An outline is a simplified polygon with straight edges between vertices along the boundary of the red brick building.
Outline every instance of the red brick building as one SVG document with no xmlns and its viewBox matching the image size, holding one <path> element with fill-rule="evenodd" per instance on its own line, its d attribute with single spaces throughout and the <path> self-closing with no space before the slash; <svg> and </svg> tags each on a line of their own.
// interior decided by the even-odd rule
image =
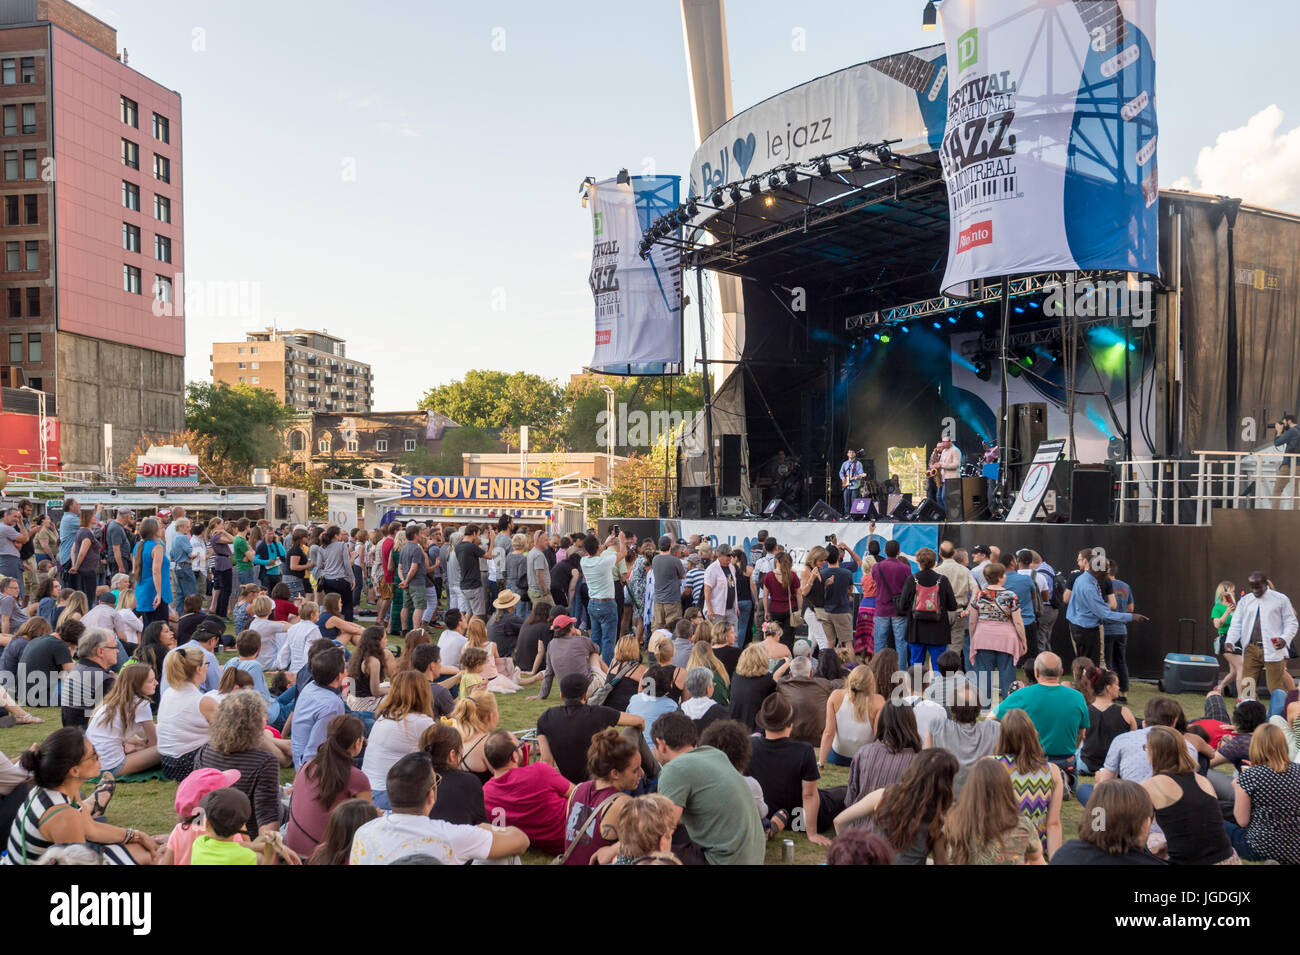
<svg viewBox="0 0 1300 955">
<path fill-rule="evenodd" d="M 144 435 L 183 428 L 184 321 L 181 309 L 155 308 L 155 297 L 168 302 L 184 292 L 178 277 L 184 268 L 180 96 L 120 62 L 115 29 L 64 0 L 0 0 L 0 231 L 4 231 L 0 275 L 0 311 L 5 327 L 0 339 L 0 383 L 14 388 L 25 385 L 48 393 L 47 412 L 59 418 L 62 456 L 69 469 L 93 468 L 103 463 L 104 424 L 111 424 L 118 456 Z"/>
</svg>

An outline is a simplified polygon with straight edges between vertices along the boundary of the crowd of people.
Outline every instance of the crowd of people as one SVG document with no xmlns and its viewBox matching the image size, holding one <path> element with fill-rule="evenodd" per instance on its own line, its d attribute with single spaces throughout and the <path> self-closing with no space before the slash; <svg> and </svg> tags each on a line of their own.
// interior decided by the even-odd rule
<svg viewBox="0 0 1300 955">
<path fill-rule="evenodd" d="M 491 527 L 393 523 L 371 533 L 243 520 L 194 522 L 179 508 L 139 520 L 125 507 L 110 520 L 69 500 L 58 524 L 11 509 L 0 529 L 0 607 L 0 665 L 25 692 L 39 673 L 57 690 L 62 727 L 14 759 L 0 755 L 0 825 L 7 864 L 35 864 L 75 842 L 106 864 L 352 864 L 513 862 L 531 848 L 566 864 L 761 864 L 772 841 L 800 832 L 834 864 L 1214 864 L 1261 860 L 1300 863 L 1300 700 L 1284 664 L 1298 627 L 1289 601 L 1259 572 L 1239 599 L 1230 583 L 1219 585 L 1212 617 L 1230 668 L 1197 717 L 1168 695 L 1151 697 L 1139 718 L 1128 705 L 1127 624 L 1145 621 L 1115 563 L 1085 549 L 1066 576 L 1032 550 L 958 549 L 950 542 L 904 555 L 893 539 L 860 555 L 833 538 L 796 556 L 766 532 L 749 549 L 667 537 L 523 534 L 504 516 Z M 120 777 L 155 771 L 176 782 L 176 826 L 167 836 L 113 826 L 110 807 Z M 497 697 L 536 684 L 535 700 L 554 701 L 526 732 L 502 728 Z M 1068 674 L 1050 639 L 1062 613 L 1074 652 Z M 1086 805 L 1077 833 L 1066 833 L 1061 807 L 1072 799 Z M 825 766 L 847 767 L 846 785 L 825 785 Z M 5 694 L 9 721 L 38 720 Z M 1223 690 L 1238 694 L 1230 715 Z"/>
</svg>

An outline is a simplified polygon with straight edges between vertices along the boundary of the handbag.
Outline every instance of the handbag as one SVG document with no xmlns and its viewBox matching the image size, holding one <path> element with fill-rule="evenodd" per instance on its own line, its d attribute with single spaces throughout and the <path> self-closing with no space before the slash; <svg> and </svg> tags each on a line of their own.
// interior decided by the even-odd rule
<svg viewBox="0 0 1300 955">
<path fill-rule="evenodd" d="M 640 663 L 636 660 L 625 661 L 622 668 L 618 671 L 610 671 L 606 676 L 602 684 L 593 691 L 589 693 L 587 701 L 589 705 L 603 705 L 615 686 Z"/>
<path fill-rule="evenodd" d="M 621 794 L 616 791 L 609 794 L 595 806 L 591 810 L 581 824 L 575 831 L 576 835 L 573 841 L 562 854 L 552 859 L 550 865 L 563 865 L 582 840 L 587 829 L 593 820 L 608 804 L 614 798 Z M 570 803 L 573 798 L 570 794 Z"/>
<path fill-rule="evenodd" d="M 792 629 L 796 629 L 804 626 L 804 619 L 802 613 L 798 610 L 791 610 L 789 617 L 789 624 Z"/>
</svg>

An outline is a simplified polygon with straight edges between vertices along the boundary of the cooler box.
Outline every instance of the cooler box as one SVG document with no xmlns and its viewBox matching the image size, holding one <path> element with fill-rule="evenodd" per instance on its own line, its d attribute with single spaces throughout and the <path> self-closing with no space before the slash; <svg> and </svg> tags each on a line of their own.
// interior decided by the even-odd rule
<svg viewBox="0 0 1300 955">
<path fill-rule="evenodd" d="M 1189 692 L 1205 693 L 1217 684 L 1219 673 L 1219 664 L 1216 657 L 1202 654 L 1170 653 L 1164 658 L 1163 675 L 1158 688 L 1163 692 L 1173 694 Z"/>
</svg>

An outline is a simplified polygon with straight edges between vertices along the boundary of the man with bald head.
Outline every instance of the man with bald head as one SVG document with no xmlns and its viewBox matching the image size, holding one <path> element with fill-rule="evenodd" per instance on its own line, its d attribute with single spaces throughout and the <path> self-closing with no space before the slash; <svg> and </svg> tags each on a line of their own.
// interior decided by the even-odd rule
<svg viewBox="0 0 1300 955">
<path fill-rule="evenodd" d="M 1019 689 L 1006 698 L 996 710 L 995 718 L 1000 719 L 1011 709 L 1021 709 L 1029 716 L 1037 731 L 1045 756 L 1064 769 L 1072 770 L 1075 753 L 1089 726 L 1088 706 L 1080 692 L 1061 683 L 1063 663 L 1058 655 L 1051 651 L 1038 654 L 1034 663 L 1034 671 L 1037 682 Z"/>
</svg>

